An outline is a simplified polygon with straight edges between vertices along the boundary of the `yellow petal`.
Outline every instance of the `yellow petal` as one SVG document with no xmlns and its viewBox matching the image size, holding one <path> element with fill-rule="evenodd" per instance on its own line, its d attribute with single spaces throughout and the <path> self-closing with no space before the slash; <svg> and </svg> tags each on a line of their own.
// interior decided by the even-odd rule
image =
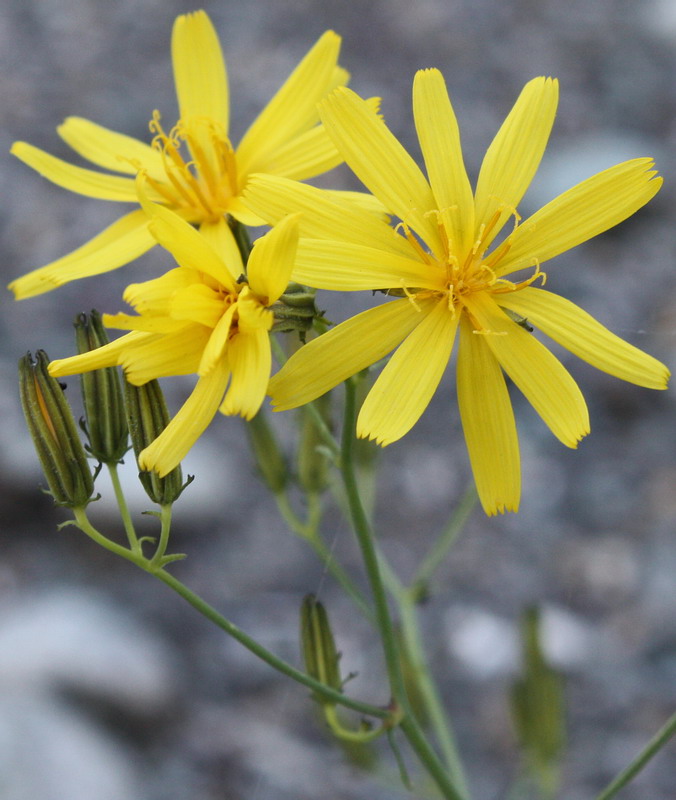
<svg viewBox="0 0 676 800">
<path fill-rule="evenodd" d="M 442 289 L 445 275 L 438 267 L 371 247 L 339 241 L 300 239 L 292 278 L 297 282 L 320 289 L 346 291 L 373 290 L 393 288 L 401 290 L 410 287 L 426 288 L 434 290 Z"/>
<path fill-rule="evenodd" d="M 264 305 L 272 305 L 287 288 L 295 260 L 298 241 L 298 226 L 300 214 L 293 214 L 285 218 L 269 232 L 255 242 L 248 261 L 247 276 L 250 287 Z"/>
<path fill-rule="evenodd" d="M 526 191 L 539 165 L 547 143 L 555 117 L 558 100 L 558 81 L 540 76 L 527 83 L 485 155 L 478 179 L 475 196 L 475 234 L 477 238 L 482 237 L 484 248 L 492 241 L 505 223 L 515 212 L 516 208 Z M 482 227 L 492 223 L 490 230 L 482 235 Z M 499 213 L 497 221 L 492 222 L 492 218 Z"/>
<path fill-rule="evenodd" d="M 506 315 L 487 294 L 478 292 L 462 298 L 478 331 L 472 335 L 481 335 L 501 365 L 557 438 L 568 447 L 575 448 L 580 440 L 589 433 L 589 418 L 585 401 L 576 383 L 557 358 L 543 345 L 529 333 Z"/>
<path fill-rule="evenodd" d="M 413 85 L 413 106 L 416 128 L 431 185 L 439 210 L 451 210 L 448 216 L 453 250 L 461 261 L 473 243 L 474 221 L 474 198 L 463 160 L 459 129 L 442 74 L 435 69 L 417 71 Z"/>
<path fill-rule="evenodd" d="M 16 299 L 24 299 L 50 291 L 70 281 L 104 273 L 124 265 L 140 256 L 156 244 L 155 240 L 148 230 L 148 218 L 142 210 L 136 210 L 122 217 L 88 242 L 67 255 L 12 281 L 8 288 L 14 292 Z"/>
<path fill-rule="evenodd" d="M 436 208 L 436 200 L 426 179 L 411 157 L 368 103 L 347 88 L 339 88 L 319 104 L 321 118 L 345 161 L 369 190 L 380 200 L 388 211 L 399 217 L 419 234 L 438 258 L 443 255 L 436 221 L 427 212 Z"/>
<path fill-rule="evenodd" d="M 562 253 L 616 225 L 634 213 L 649 201 L 661 187 L 662 181 L 651 168 L 655 165 L 650 158 L 639 158 L 622 163 L 606 170 L 578 184 L 549 203 L 521 224 L 509 239 L 509 248 L 497 264 L 496 272 L 503 275 L 521 268 L 544 262 Z"/>
<path fill-rule="evenodd" d="M 154 178 L 162 182 L 166 182 L 166 175 L 160 153 L 149 145 L 133 137 L 113 131 L 86 119 L 70 116 L 56 129 L 61 138 L 80 155 L 98 166 L 109 170 L 127 173 L 135 176 L 141 168 L 145 170 Z"/>
<path fill-rule="evenodd" d="M 271 380 L 268 389 L 276 410 L 285 410 L 302 405 L 315 399 L 358 372 L 380 360 L 396 347 L 422 320 L 433 304 L 428 301 L 420 302 L 417 308 L 407 299 L 389 302 L 361 313 L 334 328 L 300 348 Z"/>
<path fill-rule="evenodd" d="M 221 293 L 212 289 L 203 283 L 196 283 L 183 288 L 177 289 L 170 300 L 170 316 L 177 320 L 186 320 L 212 328 L 216 326 L 224 311 L 225 305 Z"/>
<path fill-rule="evenodd" d="M 200 117 L 208 117 L 220 123 L 227 135 L 229 123 L 229 99 L 226 67 L 218 37 L 207 14 L 202 10 L 177 17 L 173 27 L 171 48 L 175 84 L 181 118 Z"/>
<path fill-rule="evenodd" d="M 145 334 L 147 338 L 124 349 L 120 354 L 118 362 L 124 368 L 127 379 L 135 385 L 141 385 L 155 378 L 193 373 L 197 371 L 202 352 L 208 340 L 210 329 L 200 325 L 188 325 L 177 332 L 166 334 Z"/>
<path fill-rule="evenodd" d="M 232 231 L 225 218 L 221 217 L 216 222 L 206 221 L 199 224 L 199 233 L 205 237 L 224 263 L 232 279 L 236 282 L 245 272 L 240 251 Z"/>
<path fill-rule="evenodd" d="M 316 239 L 335 239 L 338 235 L 342 241 L 360 244 L 406 256 L 412 256 L 412 249 L 406 240 L 375 214 L 365 213 L 362 206 L 357 207 L 349 194 L 331 192 L 284 178 L 270 175 L 256 174 L 250 178 L 243 199 L 252 209 L 269 223 L 274 225 L 289 213 L 300 212 L 299 229 L 301 237 Z"/>
<path fill-rule="evenodd" d="M 226 415 L 239 415 L 248 420 L 257 413 L 265 397 L 271 371 L 271 352 L 268 332 L 260 329 L 250 333 L 239 334 L 230 341 L 226 352 L 229 365 L 232 371 L 232 378 L 223 402 L 219 410 Z"/>
<path fill-rule="evenodd" d="M 199 379 L 192 393 L 159 437 L 139 455 L 139 464 L 142 469 L 157 471 L 160 476 L 164 476 L 177 466 L 211 422 L 223 397 L 229 376 L 229 372 L 226 364 L 222 363 L 207 375 Z"/>
<path fill-rule="evenodd" d="M 172 299 L 177 290 L 184 288 L 193 284 L 201 282 L 200 275 L 197 271 L 178 267 L 169 271 L 158 278 L 143 282 L 128 285 L 124 291 L 123 296 L 124 301 L 135 308 L 138 314 L 169 315 Z"/>
<path fill-rule="evenodd" d="M 341 42 L 340 37 L 332 31 L 326 31 L 301 61 L 250 127 L 242 139 L 236 151 L 237 164 L 240 177 L 256 171 L 266 171 L 264 167 L 272 153 L 277 150 L 285 143 L 302 133 L 317 121 L 316 105 L 334 83 L 336 66 Z"/>
<path fill-rule="evenodd" d="M 453 315 L 449 310 L 447 300 L 443 298 L 423 316 L 419 323 L 398 348 L 371 389 L 361 409 L 357 422 L 357 435 L 361 438 L 369 438 L 384 446 L 401 438 L 413 427 L 427 407 L 440 382 L 449 361 L 457 327 L 458 315 Z"/>
<path fill-rule="evenodd" d="M 103 323 L 107 328 L 142 331 L 150 333 L 173 333 L 182 329 L 186 326 L 185 322 L 174 320 L 165 316 L 145 315 L 138 316 L 121 313 L 113 315 L 109 314 L 103 314 Z"/>
<path fill-rule="evenodd" d="M 25 142 L 14 142 L 10 152 L 48 180 L 72 192 L 99 199 L 126 202 L 136 202 L 137 198 L 133 178 L 109 175 L 73 165 Z M 161 199 L 155 192 L 151 192 L 153 200 Z"/>
<path fill-rule="evenodd" d="M 558 343 L 591 365 L 621 379 L 647 388 L 666 389 L 670 372 L 665 365 L 612 333 L 582 309 L 564 298 L 544 290 L 531 287 L 496 299 L 499 304 L 523 316 Z"/>
<path fill-rule="evenodd" d="M 49 371 L 53 377 L 60 377 L 87 372 L 93 370 L 118 365 L 120 354 L 128 347 L 151 338 L 149 334 L 145 333 L 133 332 L 117 339 L 103 346 L 82 354 L 63 359 L 57 359 L 50 362 Z"/>
<path fill-rule="evenodd" d="M 463 313 L 460 323 L 460 337 L 457 367 L 457 386 L 458 400 L 463 429 L 476 486 L 483 509 L 489 515 L 518 510 L 521 488 L 519 446 L 512 405 L 500 365 L 481 335 L 475 335 L 467 318 Z"/>
<path fill-rule="evenodd" d="M 234 281 L 222 258 L 217 254 L 207 239 L 188 223 L 171 210 L 157 204 L 148 202 L 144 195 L 145 185 L 139 180 L 139 196 L 144 210 L 150 218 L 149 229 L 158 242 L 169 251 L 180 266 L 206 273 L 212 277 L 230 291 L 235 291 Z"/>
<path fill-rule="evenodd" d="M 234 315 L 238 304 L 234 304 L 227 308 L 214 327 L 204 348 L 198 368 L 198 375 L 204 375 L 211 371 L 222 357 L 229 339 Z"/>
</svg>

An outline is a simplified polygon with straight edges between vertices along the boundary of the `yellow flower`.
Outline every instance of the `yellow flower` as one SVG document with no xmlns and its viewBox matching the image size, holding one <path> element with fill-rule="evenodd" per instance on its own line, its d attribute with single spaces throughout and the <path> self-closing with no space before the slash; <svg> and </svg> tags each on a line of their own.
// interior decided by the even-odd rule
<svg viewBox="0 0 676 800">
<path fill-rule="evenodd" d="M 271 366 L 269 332 L 274 321 L 271 307 L 287 288 L 298 240 L 297 217 L 288 217 L 253 245 L 246 272 L 236 244 L 220 255 L 203 235 L 171 210 L 144 201 L 143 205 L 150 218 L 149 229 L 158 242 L 173 254 L 179 266 L 159 278 L 127 287 L 123 297 L 139 314 L 103 315 L 105 325 L 131 332 L 89 353 L 51 362 L 49 370 L 56 377 L 121 364 L 129 381 L 138 386 L 156 378 L 197 372 L 199 378 L 193 392 L 160 436 L 139 455 L 140 466 L 164 476 L 180 462 L 218 411 L 251 419 L 259 409 L 266 392 Z"/>
<path fill-rule="evenodd" d="M 381 120 L 353 92 L 339 88 L 320 104 L 320 116 L 348 165 L 389 211 L 402 220 L 394 230 L 381 220 L 345 210 L 316 189 L 280 179 L 254 175 L 245 201 L 270 222 L 289 211 L 305 211 L 293 280 L 327 290 L 383 290 L 400 298 L 363 312 L 302 347 L 272 379 L 269 388 L 276 410 L 291 409 L 314 399 L 397 348 L 367 396 L 358 418 L 357 434 L 387 446 L 407 433 L 422 415 L 446 370 L 458 330 L 457 391 L 462 424 L 481 503 L 488 514 L 519 508 L 520 470 L 517 431 L 503 371 L 511 378 L 552 431 L 566 446 L 573 447 L 590 431 L 587 407 L 578 386 L 556 357 L 528 331 L 531 324 L 591 365 L 625 380 L 650 388 L 665 389 L 669 373 L 664 365 L 614 335 L 573 303 L 534 285 L 545 280 L 542 263 L 619 223 L 649 201 L 662 185 L 648 158 L 625 162 L 592 177 L 559 196 L 521 224 L 516 208 L 539 165 L 555 116 L 559 86 L 553 79 L 536 78 L 527 84 L 487 152 L 473 192 L 463 164 L 458 128 L 441 72 L 426 69 L 416 74 L 413 89 L 414 118 L 427 171 L 427 179 Z M 512 217 L 515 225 L 501 240 L 495 238 Z"/>
<path fill-rule="evenodd" d="M 226 69 L 217 35 L 206 12 L 201 11 L 177 17 L 172 33 L 172 57 L 180 120 L 169 132 L 165 131 L 156 110 L 149 125 L 154 135 L 151 145 L 78 117 L 67 118 L 57 132 L 79 155 L 109 172 L 99 172 L 70 164 L 24 142 L 15 142 L 12 153 L 52 182 L 86 196 L 127 203 L 137 201 L 133 177 L 142 169 L 147 176 L 151 199 L 170 208 L 201 229 L 217 247 L 228 248 L 232 235 L 225 220 L 229 215 L 243 224 L 258 225 L 262 221 L 241 204 L 241 193 L 251 172 L 262 172 L 303 180 L 332 168 L 342 161 L 318 119 L 316 104 L 330 90 L 347 82 L 348 74 L 337 65 L 341 37 L 329 30 L 318 40 L 234 148 L 229 137 L 229 95 Z M 127 214 L 77 250 L 12 282 L 9 287 L 19 300 L 48 291 L 72 280 L 102 273 L 129 263 L 156 244 L 142 209 Z"/>
</svg>

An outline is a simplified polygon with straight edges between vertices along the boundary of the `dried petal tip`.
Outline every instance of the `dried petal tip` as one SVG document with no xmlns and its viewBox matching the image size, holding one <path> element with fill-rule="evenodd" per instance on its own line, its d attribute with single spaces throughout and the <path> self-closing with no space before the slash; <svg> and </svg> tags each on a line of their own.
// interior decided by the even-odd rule
<svg viewBox="0 0 676 800">
<path fill-rule="evenodd" d="M 138 387 L 125 380 L 125 397 L 129 430 L 137 462 L 141 453 L 159 436 L 169 423 L 169 415 L 158 380 L 152 380 Z M 190 477 L 184 485 L 180 464 L 162 478 L 156 471 L 149 471 L 139 468 L 139 478 L 144 489 L 151 500 L 160 505 L 169 505 L 177 500 L 183 490 L 192 480 Z"/>
<path fill-rule="evenodd" d="M 58 505 L 74 508 L 86 507 L 95 488 L 92 473 L 70 409 L 61 386 L 48 372 L 48 357 L 44 351 L 38 350 L 34 359 L 29 352 L 19 362 L 19 377 L 21 402 L 29 431 L 33 439 L 51 494 Z"/>
<path fill-rule="evenodd" d="M 313 594 L 307 594 L 303 600 L 301 608 L 301 642 L 303 656 L 307 673 L 313 678 L 334 689 L 342 691 L 342 684 L 339 668 L 340 654 L 337 652 L 327 613 L 324 607 Z"/>
<path fill-rule="evenodd" d="M 93 456 L 103 463 L 112 464 L 120 462 L 128 448 L 128 430 L 120 377 L 116 367 L 108 367 L 83 373 L 81 377 L 81 383 L 86 422 L 84 426 L 89 440 L 89 449 Z M 82 314 L 78 315 L 74 322 L 78 352 L 83 354 L 107 344 L 109 340 L 103 325 L 100 313 L 93 309 L 90 315 Z"/>
</svg>

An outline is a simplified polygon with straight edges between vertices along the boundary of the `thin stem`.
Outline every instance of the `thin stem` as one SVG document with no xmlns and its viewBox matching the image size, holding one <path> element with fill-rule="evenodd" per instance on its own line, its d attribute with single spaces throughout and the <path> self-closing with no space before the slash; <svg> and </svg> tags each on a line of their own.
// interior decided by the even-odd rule
<svg viewBox="0 0 676 800">
<path fill-rule="evenodd" d="M 459 793 L 447 771 L 428 741 L 414 716 L 409 713 L 400 723 L 400 727 L 417 756 L 437 785 L 446 800 L 464 800 L 463 795 Z"/>
<path fill-rule="evenodd" d="M 625 770 L 620 773 L 611 783 L 608 787 L 597 796 L 596 800 L 609 800 L 613 797 L 637 775 L 668 741 L 676 732 L 676 712 L 656 734 Z"/>
<path fill-rule="evenodd" d="M 279 493 L 274 495 L 280 513 L 292 532 L 308 543 L 331 574 L 356 604 L 367 619 L 373 621 L 373 612 L 363 595 L 326 545 L 321 536 L 318 529 L 319 518 L 317 509 L 319 505 L 317 495 L 308 495 L 309 510 L 307 524 L 300 520 L 291 507 L 288 496 L 284 493 Z"/>
<path fill-rule="evenodd" d="M 342 444 L 341 470 L 353 526 L 360 547 L 374 602 L 376 623 L 381 635 L 386 667 L 394 699 L 399 703 L 406 702 L 406 693 L 394 629 L 388 606 L 371 528 L 362 504 L 359 492 L 354 463 L 354 433 L 356 421 L 356 394 L 353 378 L 345 382 L 345 402 Z"/>
<path fill-rule="evenodd" d="M 74 508 L 75 523 L 80 530 L 101 546 L 113 553 L 135 564 L 143 569 L 146 569 L 147 559 L 143 556 L 137 543 L 137 550 L 129 549 L 116 543 L 104 536 L 95 528 L 92 525 L 87 517 L 85 508 Z"/>
<path fill-rule="evenodd" d="M 153 568 L 161 567 L 165 555 L 169 540 L 169 535 L 171 526 L 172 510 L 172 504 L 161 506 L 160 515 L 161 529 L 160 536 L 156 551 L 151 560 L 150 563 Z"/>
<path fill-rule="evenodd" d="M 326 700 L 344 706 L 360 713 L 386 720 L 394 718 L 392 710 L 372 705 L 346 697 L 340 692 L 316 680 L 275 655 L 245 633 L 233 623 L 224 617 L 205 601 L 168 572 L 162 569 L 152 573 L 182 597 L 201 614 L 231 636 L 250 651 L 278 671 L 322 696 Z"/>
<path fill-rule="evenodd" d="M 141 547 L 138 541 L 127 503 L 121 485 L 118 472 L 117 463 L 106 463 L 108 469 L 120 514 L 131 550 L 137 553 L 142 553 Z"/>
<path fill-rule="evenodd" d="M 412 581 L 412 586 L 424 588 L 429 582 L 433 574 L 447 555 L 448 551 L 458 537 L 477 502 L 478 496 L 473 483 L 467 490 L 458 504 L 444 529 L 419 567 Z"/>
<path fill-rule="evenodd" d="M 444 712 L 438 689 L 432 677 L 424 654 L 425 652 L 420 632 L 420 627 L 416 607 L 416 591 L 405 590 L 398 593 L 398 605 L 400 613 L 402 635 L 410 663 L 415 675 L 416 685 L 421 694 L 433 730 L 439 745 L 442 755 L 460 795 L 467 798 L 469 794 L 466 779 L 452 730 L 447 716 Z"/>
</svg>

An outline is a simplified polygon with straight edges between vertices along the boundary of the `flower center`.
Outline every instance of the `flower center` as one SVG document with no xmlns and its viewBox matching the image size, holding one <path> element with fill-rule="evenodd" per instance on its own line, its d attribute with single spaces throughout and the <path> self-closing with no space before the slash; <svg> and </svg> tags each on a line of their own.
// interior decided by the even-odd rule
<svg viewBox="0 0 676 800">
<path fill-rule="evenodd" d="M 194 117 L 180 120 L 167 134 L 162 127 L 159 112 L 155 111 L 149 127 L 154 136 L 152 145 L 161 155 L 167 181 L 160 181 L 148 176 L 149 183 L 164 196 L 174 209 L 191 222 L 216 221 L 227 212 L 231 198 L 237 194 L 237 177 L 235 155 L 230 142 L 222 126 L 214 120 L 206 117 Z"/>
</svg>

